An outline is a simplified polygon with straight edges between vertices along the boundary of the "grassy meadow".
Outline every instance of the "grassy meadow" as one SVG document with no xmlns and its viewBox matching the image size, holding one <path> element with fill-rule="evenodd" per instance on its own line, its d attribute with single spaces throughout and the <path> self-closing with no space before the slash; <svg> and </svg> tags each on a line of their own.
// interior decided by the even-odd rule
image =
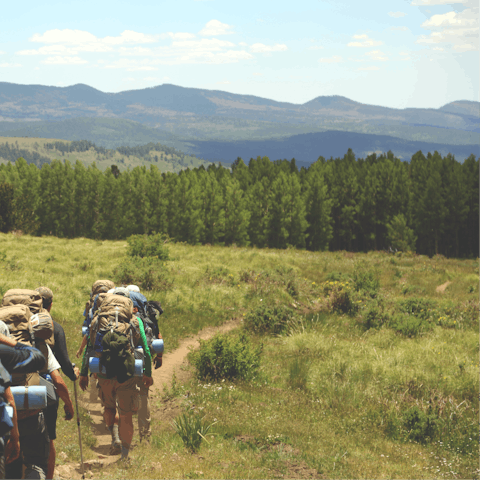
<svg viewBox="0 0 480 480">
<path fill-rule="evenodd" d="M 158 322 L 168 351 L 173 351 L 181 339 L 231 319 L 242 319 L 240 329 L 254 346 L 262 349 L 259 368 L 249 380 L 216 382 L 197 378 L 193 365 L 189 366 L 190 379 L 185 383 L 175 382 L 153 406 L 153 436 L 150 444 L 133 450 L 131 466 L 115 464 L 93 471 L 96 478 L 478 478 L 479 352 L 478 317 L 479 295 L 479 259 L 451 259 L 408 254 L 324 252 L 168 244 L 170 260 L 157 262 L 159 270 L 149 283 L 148 299 L 160 300 L 165 311 Z M 127 258 L 127 241 L 98 241 L 82 238 L 73 240 L 0 233 L 0 294 L 11 288 L 33 288 L 45 284 L 54 291 L 53 318 L 64 326 L 72 361 L 81 341 L 82 312 L 93 282 L 100 278 L 118 279 Z M 205 424 L 214 424 L 196 453 L 189 452 L 163 412 L 169 411 L 170 419 L 184 412 L 199 412 Z M 80 461 L 76 424 L 63 421 L 59 413 L 56 447 L 59 464 Z M 95 459 L 95 438 L 88 428 L 88 415 L 82 411 L 84 458 Z M 228 338 L 236 338 L 239 332 L 233 331 Z M 66 381 L 73 395 L 73 384 Z"/>
<path fill-rule="evenodd" d="M 77 160 L 88 166 L 95 163 L 100 170 L 104 171 L 113 164 L 117 165 L 120 171 L 137 167 L 155 165 L 163 172 L 172 172 L 177 173 L 186 168 L 194 168 L 203 165 L 208 166 L 211 162 L 195 158 L 195 156 L 187 155 L 183 158 L 178 155 L 152 150 L 149 153 L 149 157 L 145 158 L 133 155 L 125 155 L 113 149 L 107 150 L 105 154 L 97 152 L 92 148 L 84 152 L 71 152 L 63 153 L 59 150 L 46 148 L 45 145 L 49 143 L 61 142 L 67 144 L 72 142 L 64 140 L 29 137 L 4 137 L 0 136 L 0 147 L 7 143 L 13 148 L 26 151 L 31 153 L 35 152 L 43 157 L 47 157 L 50 161 L 57 160 L 67 160 L 73 165 Z M 0 163 L 8 163 L 9 160 L 4 159 L 0 157 Z"/>
</svg>

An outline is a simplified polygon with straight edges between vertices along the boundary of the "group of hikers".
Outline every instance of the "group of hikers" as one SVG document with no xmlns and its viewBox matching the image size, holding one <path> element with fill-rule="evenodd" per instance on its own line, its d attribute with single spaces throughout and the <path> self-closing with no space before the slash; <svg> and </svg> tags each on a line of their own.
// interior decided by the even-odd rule
<svg viewBox="0 0 480 480">
<path fill-rule="evenodd" d="M 159 302 L 147 300 L 136 285 L 116 287 L 111 280 L 98 280 L 92 286 L 90 297 L 85 307 L 81 346 L 75 354 L 82 359 L 81 368 L 76 367 L 70 360 L 67 349 L 65 333 L 61 325 L 52 319 L 53 291 L 44 285 L 33 290 L 23 289 L 9 289 L 3 296 L 0 308 L 0 478 L 53 479 L 56 456 L 55 446 L 57 414 L 60 397 L 64 403 L 65 420 L 74 418 L 74 406 L 67 387 L 59 370 L 74 382 L 75 398 L 77 378 L 82 390 L 86 390 L 90 383 L 102 405 L 105 424 L 112 437 L 110 455 L 121 454 L 120 461 L 128 461 L 133 435 L 133 414 L 138 412 L 138 427 L 140 442 L 148 442 L 151 434 L 150 418 L 149 389 L 153 385 L 152 366 L 159 368 L 162 364 L 163 340 L 158 327 L 158 316 L 164 313 Z M 77 401 L 77 422 L 80 429 Z"/>
</svg>

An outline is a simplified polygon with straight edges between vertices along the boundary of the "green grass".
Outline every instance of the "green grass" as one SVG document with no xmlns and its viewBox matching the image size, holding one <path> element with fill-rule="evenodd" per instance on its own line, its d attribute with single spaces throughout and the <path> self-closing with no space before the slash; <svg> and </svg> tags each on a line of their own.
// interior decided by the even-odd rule
<svg viewBox="0 0 480 480">
<path fill-rule="evenodd" d="M 152 445 L 132 451 L 133 466 L 124 468 L 114 464 L 97 472 L 103 478 L 309 478 L 478 478 L 478 357 L 478 260 L 463 260 L 372 252 L 367 254 L 215 247 L 169 244 L 170 259 L 162 265 L 174 281 L 168 289 L 148 292 L 149 299 L 159 300 L 166 311 L 159 320 L 167 351 L 174 349 L 179 340 L 203 328 L 264 311 L 263 306 L 290 308 L 291 316 L 278 334 L 262 335 L 243 328 L 255 346 L 263 344 L 260 368 L 252 380 L 209 383 L 193 379 L 184 385 L 177 384 L 162 401 L 154 400 L 154 409 L 171 409 L 179 414 L 192 409 L 200 413 L 206 424 L 216 422 L 195 455 L 189 452 L 169 421 L 159 422 L 154 416 Z M 79 346 L 82 314 L 92 283 L 99 278 L 111 278 L 114 268 L 126 259 L 127 244 L 123 241 L 72 240 L 0 234 L 0 293 L 10 288 L 34 288 L 44 283 L 54 291 L 53 317 L 65 327 L 71 358 Z M 417 305 L 419 300 L 429 307 L 414 313 L 428 327 L 409 336 L 396 332 L 390 319 L 399 314 L 403 304 Z M 57 452 L 66 451 L 68 461 L 77 461 L 76 424 L 58 419 Z M 358 306 L 344 314 L 332 311 L 325 282 L 335 282 Z M 367 312 L 382 310 L 387 322 L 367 328 Z M 84 457 L 95 458 L 93 435 L 85 433 Z M 436 287 L 448 281 L 452 282 L 442 295 L 436 292 Z M 371 287 L 376 278 L 379 284 L 373 299 Z M 430 431 L 419 417 L 431 419 Z M 358 272 L 364 272 L 366 281 L 358 283 Z M 415 432 L 407 426 L 414 417 Z M 82 426 L 89 424 L 83 416 Z"/>
</svg>

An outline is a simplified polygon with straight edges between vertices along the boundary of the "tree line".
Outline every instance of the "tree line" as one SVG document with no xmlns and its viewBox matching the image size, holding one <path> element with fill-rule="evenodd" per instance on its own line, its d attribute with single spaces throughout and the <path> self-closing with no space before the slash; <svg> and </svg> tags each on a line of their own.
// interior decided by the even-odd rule
<svg viewBox="0 0 480 480">
<path fill-rule="evenodd" d="M 295 159 L 270 161 L 267 157 L 252 159 L 247 164 L 238 157 L 230 169 L 217 165 L 184 170 L 179 173 L 161 173 L 156 166 L 135 168 L 121 173 L 114 166 L 102 172 L 94 164 L 86 167 L 80 162 L 54 161 L 39 168 L 20 158 L 16 162 L 0 166 L 0 216 L 0 230 L 18 229 L 31 234 L 75 238 L 122 239 L 134 234 L 164 233 L 176 240 L 195 244 L 250 245 L 273 248 L 305 248 L 313 251 L 328 250 L 363 251 L 396 248 L 395 241 L 402 236 L 408 247 L 422 254 L 441 254 L 458 257 L 478 256 L 479 240 L 479 162 L 473 154 L 461 164 L 453 156 L 418 152 L 407 162 L 399 160 L 392 152 L 382 155 L 373 154 L 364 159 L 356 159 L 350 148 L 343 158 L 319 159 L 308 167 L 297 168 Z"/>
</svg>

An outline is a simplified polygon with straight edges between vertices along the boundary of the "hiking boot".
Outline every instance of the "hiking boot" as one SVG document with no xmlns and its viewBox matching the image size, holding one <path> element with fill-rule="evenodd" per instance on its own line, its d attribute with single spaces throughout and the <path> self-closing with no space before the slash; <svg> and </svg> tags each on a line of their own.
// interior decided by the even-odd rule
<svg viewBox="0 0 480 480">
<path fill-rule="evenodd" d="M 121 453 L 122 449 L 122 445 L 121 441 L 112 441 L 112 442 L 109 453 L 111 455 L 116 455 Z"/>
</svg>

